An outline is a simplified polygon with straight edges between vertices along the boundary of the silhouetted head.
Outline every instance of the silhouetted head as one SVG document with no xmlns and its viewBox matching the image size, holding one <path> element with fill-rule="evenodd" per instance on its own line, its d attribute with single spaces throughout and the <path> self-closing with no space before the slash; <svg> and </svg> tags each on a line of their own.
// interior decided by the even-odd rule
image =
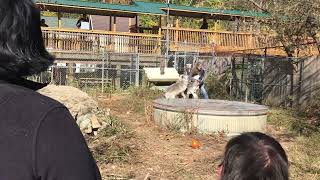
<svg viewBox="0 0 320 180">
<path fill-rule="evenodd" d="M 203 23 L 207 23 L 207 19 L 205 18 L 203 18 Z"/>
<path fill-rule="evenodd" d="M 278 142 L 273 138 L 262 133 L 256 132 L 250 133 L 245 133 L 230 140 L 227 145 L 225 150 L 223 163 L 222 161 L 219 174 L 221 180 L 288 180 L 288 160 L 286 154 L 284 150 Z"/>
<path fill-rule="evenodd" d="M 43 42 L 42 33 L 40 27 L 40 11 L 35 6 L 32 0 L 0 0 L 0 76 L 25 76 L 39 73 L 47 69 L 52 64 L 54 59 L 46 50 Z"/>
<path fill-rule="evenodd" d="M 41 23 L 44 24 L 46 23 L 46 20 L 45 19 L 41 19 Z"/>
</svg>

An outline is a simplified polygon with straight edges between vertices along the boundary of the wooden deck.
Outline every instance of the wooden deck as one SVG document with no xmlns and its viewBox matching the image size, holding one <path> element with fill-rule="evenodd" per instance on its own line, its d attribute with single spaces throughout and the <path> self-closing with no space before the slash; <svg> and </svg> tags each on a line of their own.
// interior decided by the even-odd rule
<svg viewBox="0 0 320 180">
<path fill-rule="evenodd" d="M 153 55 L 160 55 L 165 53 L 166 49 L 166 36 L 169 34 L 170 51 L 207 53 L 228 54 L 241 54 L 245 53 L 264 54 L 264 48 L 269 47 L 275 47 L 278 45 L 275 41 L 273 37 L 263 34 L 232 32 L 213 31 L 205 30 L 200 30 L 181 28 L 167 28 L 159 29 L 158 34 L 151 34 L 107 31 L 85 30 L 50 28 L 42 28 L 43 34 L 46 47 L 49 51 L 62 53 L 65 52 L 79 52 L 87 54 L 97 54 L 102 52 L 127 53 L 131 53 Z M 285 52 L 281 48 L 277 47 L 278 48 L 271 48 L 267 53 L 268 55 L 285 56 Z M 314 48 L 308 51 L 312 52 L 317 49 Z"/>
</svg>

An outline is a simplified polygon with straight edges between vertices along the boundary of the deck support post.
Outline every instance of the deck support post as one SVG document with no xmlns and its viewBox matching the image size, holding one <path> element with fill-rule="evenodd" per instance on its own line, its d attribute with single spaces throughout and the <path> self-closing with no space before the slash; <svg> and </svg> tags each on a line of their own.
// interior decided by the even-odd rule
<svg viewBox="0 0 320 180">
<path fill-rule="evenodd" d="M 131 29 L 130 31 L 132 24 L 132 18 L 130 18 L 132 17 L 128 18 L 128 30 L 129 28 L 128 32 L 131 32 Z"/>
<path fill-rule="evenodd" d="M 179 22 L 180 24 L 180 22 L 178 18 L 176 20 L 176 28 L 179 28 L 180 26 Z"/>
<path fill-rule="evenodd" d="M 58 12 L 58 28 L 62 28 L 62 24 L 61 17 L 62 16 L 61 12 Z"/>
<path fill-rule="evenodd" d="M 138 27 L 138 16 L 135 16 L 135 28 L 137 32 L 139 32 Z"/>
<path fill-rule="evenodd" d="M 159 16 L 159 28 L 163 27 L 162 26 L 162 18 L 163 17 Z"/>
<path fill-rule="evenodd" d="M 109 31 L 112 31 L 112 16 L 109 16 Z"/>
<path fill-rule="evenodd" d="M 60 11 L 59 13 L 58 11 L 58 28 L 60 29 L 62 25 L 61 16 L 62 16 Z M 60 39 L 60 32 L 57 37 L 58 37 L 58 41 L 57 46 L 58 44 L 58 49 L 61 48 L 62 48 L 62 43 Z"/>
<path fill-rule="evenodd" d="M 116 25 L 117 27 L 117 22 L 116 21 L 117 17 L 116 16 L 112 17 L 114 18 L 113 23 L 113 30 L 115 33 L 117 29 Z"/>
</svg>

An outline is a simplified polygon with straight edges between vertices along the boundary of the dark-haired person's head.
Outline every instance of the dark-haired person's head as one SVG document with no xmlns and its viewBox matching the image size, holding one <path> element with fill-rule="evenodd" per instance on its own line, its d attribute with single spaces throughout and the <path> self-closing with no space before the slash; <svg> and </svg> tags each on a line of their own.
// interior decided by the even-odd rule
<svg viewBox="0 0 320 180">
<path fill-rule="evenodd" d="M 54 59 L 46 50 L 43 42 L 42 33 L 40 27 L 40 11 L 35 6 L 32 0 L 0 0 L 0 78 L 7 77 L 21 77 L 39 73 L 47 69 L 52 64 Z"/>
<path fill-rule="evenodd" d="M 225 150 L 223 162 L 222 162 L 219 170 L 219 174 L 220 180 L 288 180 L 288 161 L 287 156 L 284 150 L 280 144 L 273 138 L 269 136 L 262 133 L 256 132 L 252 132 L 250 133 L 245 133 L 230 140 L 227 145 Z"/>
</svg>

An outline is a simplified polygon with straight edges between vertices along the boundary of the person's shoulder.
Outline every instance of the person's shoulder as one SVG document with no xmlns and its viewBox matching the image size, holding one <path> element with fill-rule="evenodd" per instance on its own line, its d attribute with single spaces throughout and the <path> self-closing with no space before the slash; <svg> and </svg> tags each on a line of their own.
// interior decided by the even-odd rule
<svg viewBox="0 0 320 180">
<path fill-rule="evenodd" d="M 6 99 L 9 101 L 13 101 L 17 103 L 17 106 L 32 107 L 37 107 L 40 109 L 38 110 L 43 110 L 50 109 L 56 107 L 64 107 L 64 105 L 57 101 L 41 94 L 33 90 L 20 86 L 12 84 L 2 84 L 1 82 L 0 87 L 0 99 Z"/>
<path fill-rule="evenodd" d="M 3 119 L 4 123 L 8 123 L 8 127 L 13 128 L 17 127 L 26 129 L 31 130 L 37 126 L 45 117 L 48 117 L 49 113 L 54 112 L 57 108 L 61 112 L 65 111 L 66 112 L 69 110 L 62 104 L 31 89 L 26 88 L 24 87 L 11 84 L 4 84 L 0 83 L 0 108 L 2 108 L 0 115 Z M 17 120 L 15 124 L 10 124 L 9 122 L 13 120 Z M 55 116 L 51 114 L 50 116 Z"/>
</svg>

